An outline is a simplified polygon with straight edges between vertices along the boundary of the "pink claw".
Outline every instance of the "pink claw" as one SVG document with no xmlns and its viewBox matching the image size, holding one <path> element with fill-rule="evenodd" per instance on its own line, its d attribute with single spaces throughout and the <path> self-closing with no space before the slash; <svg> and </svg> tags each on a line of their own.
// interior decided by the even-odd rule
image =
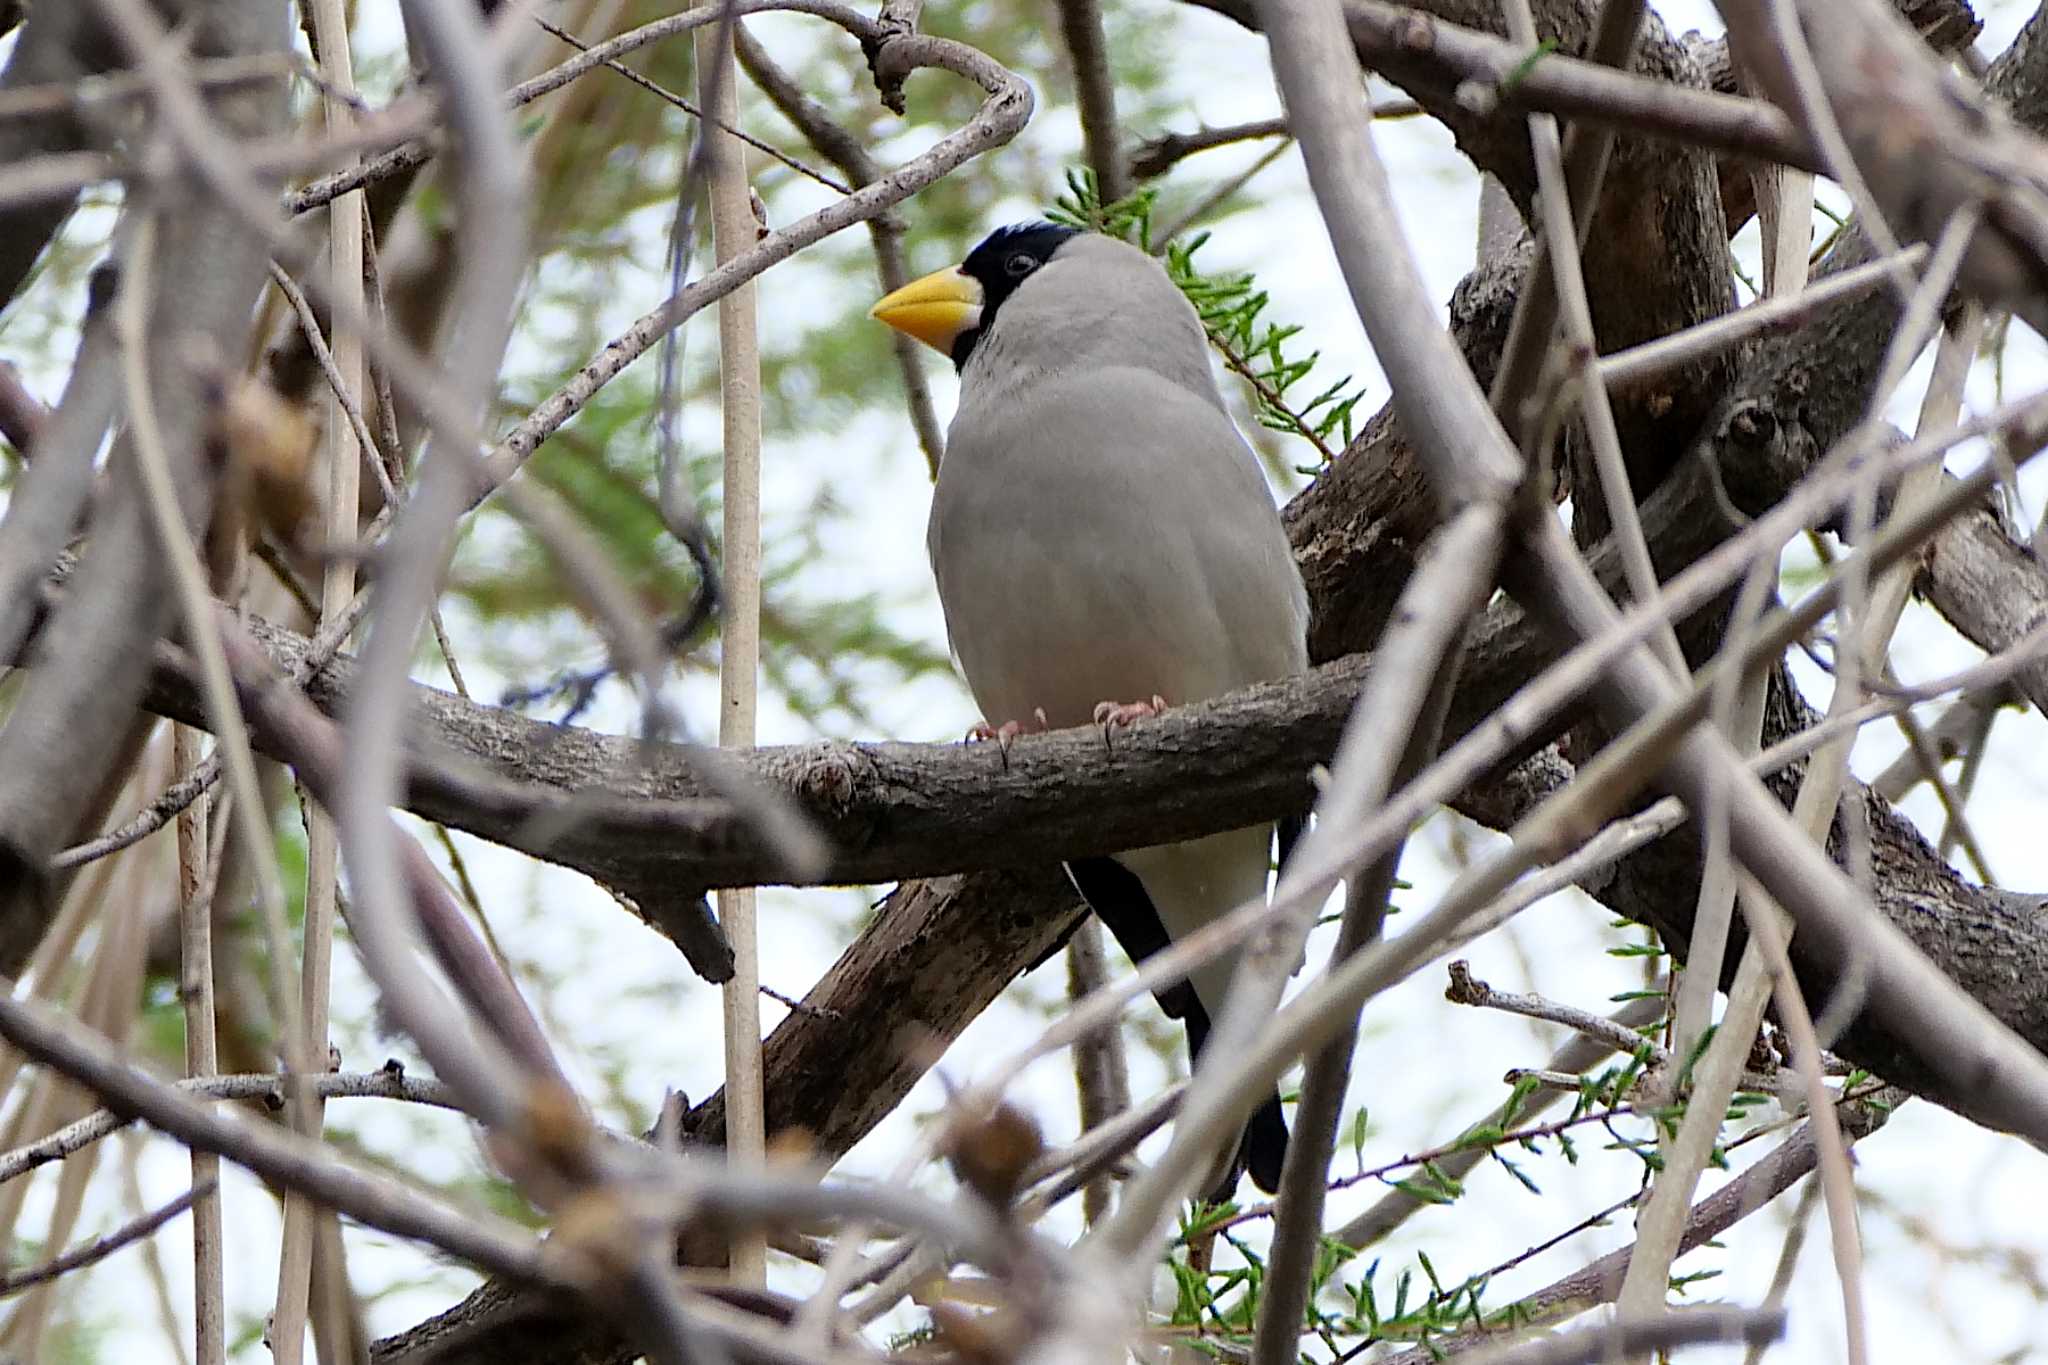
<svg viewBox="0 0 2048 1365">
<path fill-rule="evenodd" d="M 978 722 L 967 731 L 964 739 L 969 743 L 995 741 L 1006 770 L 1008 765 L 1008 754 L 1011 745 L 1016 738 L 1027 731 L 1027 726 L 1015 720 L 1004 721 L 1000 726 L 992 727 L 984 720 Z M 1034 730 L 1043 731 L 1049 728 L 1043 708 L 1034 708 L 1035 723 Z"/>
<path fill-rule="evenodd" d="M 1125 728 L 1138 720 L 1155 718 L 1165 711 L 1168 705 L 1163 697 L 1155 693 L 1149 699 L 1126 703 L 1103 701 L 1094 708 L 1093 717 L 1101 731 L 1106 748 L 1110 747 L 1111 730 Z"/>
</svg>

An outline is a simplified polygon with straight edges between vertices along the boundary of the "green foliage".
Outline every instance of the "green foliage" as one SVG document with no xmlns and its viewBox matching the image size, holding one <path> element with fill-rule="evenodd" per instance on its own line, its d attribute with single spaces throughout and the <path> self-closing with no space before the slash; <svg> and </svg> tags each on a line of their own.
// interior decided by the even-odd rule
<svg viewBox="0 0 2048 1365">
<path fill-rule="evenodd" d="M 1266 428 L 1307 440 L 1326 464 L 1353 438 L 1355 409 L 1365 393 L 1349 376 L 1338 378 L 1299 402 L 1290 398 L 1315 368 L 1321 352 L 1291 353 L 1290 344 L 1302 333 L 1300 326 L 1274 323 L 1266 315 L 1271 299 L 1250 273 L 1211 275 L 1201 270 L 1193 258 L 1210 237 L 1206 232 L 1162 244 L 1154 240 L 1152 217 L 1158 191 L 1148 186 L 1112 203 L 1103 202 L 1093 173 L 1080 169 L 1067 174 L 1067 192 L 1046 215 L 1055 222 L 1103 233 L 1163 255 L 1168 274 L 1193 305 L 1211 342 L 1231 370 L 1247 382 L 1255 418 Z"/>
<path fill-rule="evenodd" d="M 1694 1284 L 1718 1278 L 1722 1272 L 1718 1269 L 1710 1268 L 1686 1274 L 1670 1276 L 1669 1285 L 1672 1292 L 1684 1296 Z"/>
<path fill-rule="evenodd" d="M 1689 1053 L 1682 1063 L 1677 1081 L 1677 1088 L 1683 1090 L 1689 1087 L 1696 1067 L 1710 1045 L 1720 1026 L 1718 1022 L 1713 1022 L 1705 1028 Z"/>
<path fill-rule="evenodd" d="M 49 1365 L 93 1365 L 108 1358 L 107 1349 L 115 1319 L 82 1316 L 75 1301 L 58 1321 L 53 1322 L 41 1338 L 37 1358 Z"/>
<path fill-rule="evenodd" d="M 1426 1345 L 1433 1338 L 1483 1320 L 1481 1301 L 1489 1276 L 1474 1276 L 1446 1285 L 1428 1254 L 1418 1251 L 1415 1266 L 1404 1266 L 1396 1276 L 1390 1302 L 1379 1286 L 1380 1259 L 1372 1261 L 1358 1278 L 1343 1287 L 1347 1302 L 1344 1314 L 1325 1317 L 1317 1325 L 1317 1332 L 1332 1344 L 1352 1339 L 1363 1345 L 1378 1342 L 1408 1342 Z M 1417 1267 L 1429 1290 L 1417 1299 Z"/>
<path fill-rule="evenodd" d="M 176 970 L 150 973 L 145 980 L 141 1015 L 135 1041 L 139 1052 L 172 1069 L 181 1068 L 184 1058 L 185 1023 Z"/>
<path fill-rule="evenodd" d="M 1625 959 L 1645 959 L 1655 962 L 1669 956 L 1660 938 L 1654 931 L 1625 920 L 1611 921 L 1611 927 L 1628 932 L 1639 932 L 1642 936 L 1640 940 L 1624 942 L 1606 949 L 1608 955 Z"/>
<path fill-rule="evenodd" d="M 1463 1192 L 1463 1183 L 1452 1177 L 1434 1162 L 1423 1162 L 1418 1175 L 1398 1182 L 1395 1188 L 1426 1204 L 1444 1205 L 1454 1202 Z"/>
<path fill-rule="evenodd" d="M 891 683 L 950 672 L 945 653 L 886 624 L 887 599 L 877 592 L 840 591 L 818 596 L 820 577 L 809 571 L 827 555 L 826 537 L 841 511 L 829 497 L 814 503 L 802 517 L 775 518 L 763 531 L 763 669 L 766 686 L 797 713 L 823 723 L 834 714 L 845 718 L 842 728 L 871 728 L 861 694 L 878 683 L 877 668 Z M 527 471 L 557 492 L 587 526 L 599 531 L 615 565 L 650 615 L 663 616 L 691 598 L 697 579 L 687 553 L 668 533 L 655 500 L 656 457 L 650 422 L 654 377 L 634 372 L 608 386 L 569 429 L 542 445 Z M 494 632 L 480 644 L 490 662 L 509 675 L 538 679 L 580 649 L 594 659 L 598 646 L 581 623 L 570 617 L 561 574 L 536 540 L 501 516 L 469 533 L 450 579 L 450 591 L 487 622 L 529 622 L 544 634 Z M 685 471 L 704 519 L 715 527 L 721 504 L 717 450 L 684 444 Z M 717 657 L 709 653 L 687 664 L 708 672 Z"/>
</svg>

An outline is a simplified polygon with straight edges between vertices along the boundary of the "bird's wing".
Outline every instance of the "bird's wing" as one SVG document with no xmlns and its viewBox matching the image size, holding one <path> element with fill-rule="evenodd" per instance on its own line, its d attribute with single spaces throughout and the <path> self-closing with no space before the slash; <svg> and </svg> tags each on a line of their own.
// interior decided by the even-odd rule
<svg viewBox="0 0 2048 1365">
<path fill-rule="evenodd" d="M 1041 707 L 1054 727 L 1088 723 L 1096 703 L 1165 697 L 1172 705 L 1197 700 L 1304 668 L 1305 598 L 1276 509 L 1247 447 L 1227 416 L 1203 399 L 1145 369 L 1058 373 L 963 408 L 954 425 L 934 496 L 929 542 L 951 643 L 986 720 L 1029 722 Z"/>
</svg>

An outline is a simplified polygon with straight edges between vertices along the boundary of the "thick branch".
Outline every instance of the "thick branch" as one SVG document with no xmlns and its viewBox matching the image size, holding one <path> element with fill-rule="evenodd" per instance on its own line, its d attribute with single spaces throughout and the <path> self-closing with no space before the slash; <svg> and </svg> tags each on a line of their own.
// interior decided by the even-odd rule
<svg viewBox="0 0 2048 1365">
<path fill-rule="evenodd" d="M 1925 553 L 1915 587 L 1961 634 L 1989 654 L 2009 650 L 2048 621 L 2048 578 L 2040 561 L 2014 536 L 1995 511 L 1986 507 L 1958 520 Z M 2014 676 L 2015 687 L 2042 715 L 2048 715 L 2048 659 L 2038 659 Z"/>
<path fill-rule="evenodd" d="M 751 775 L 777 786 L 821 823 L 836 852 L 826 880 L 902 877 L 924 868 L 1044 867 L 1054 859 L 1199 833 L 1303 807 L 1310 765 L 1326 759 L 1366 664 L 1354 657 L 1291 682 L 1256 688 L 1131 728 L 1107 754 L 1093 730 L 1020 739 L 1006 768 L 992 747 L 820 744 L 754 751 L 745 758 Z M 536 723 L 421 688 L 413 692 L 433 746 L 413 769 L 411 800 L 419 813 L 626 884 L 715 881 L 708 869 L 764 875 L 773 854 L 697 784 L 681 751 L 654 747 L 644 768 L 635 742 Z M 2048 963 L 2048 928 L 2013 914 L 2017 899 L 1966 885 L 1880 802 L 1870 822 L 1880 846 L 1878 897 L 1887 914 L 1972 992 L 2037 1043 L 2048 1043 L 2048 1024 L 2021 983 L 2042 978 L 1999 963 Z M 1727 436 L 1720 494 L 1703 462 L 1689 462 L 1644 507 L 1644 521 L 1666 576 L 1729 533 L 1717 499 L 1724 492 L 1742 509 L 1758 509 L 1797 474 L 1798 462 L 1771 440 L 1745 443 L 1740 423 Z M 1467 732 L 1558 653 L 1510 607 L 1499 603 L 1482 616 L 1449 723 L 1453 736 Z M 1641 853 L 1600 892 L 1615 908 L 1682 938 L 1692 899 L 1678 894 L 1695 853 L 1679 838 Z M 1069 914 L 1072 899 L 1058 878 L 1040 875 L 1012 888 L 1007 904 L 1027 921 Z M 1462 804 L 1476 818 L 1498 826 L 1518 816 L 1536 791 L 1493 782 Z M 1979 547 L 1987 530 L 1979 518 L 1962 518 L 1936 538 L 1929 562 L 1958 560 L 1951 546 Z M 1905 1082 L 1909 1066 L 1891 1040 L 1867 1039 L 1847 1055 Z M 195 698 L 166 673 L 153 700 L 179 718 L 201 719 Z M 310 691 L 324 707 L 338 708 L 347 685 L 346 662 L 315 675 Z M 305 648 L 297 636 L 264 627 L 262 640 L 288 668 Z M 2033 592 L 2048 593 L 2048 578 L 2009 543 L 2003 561 L 2032 573 Z M 1782 711 L 1771 733 L 1788 733 L 1806 722 Z M 1593 556 L 1608 582 L 1619 580 L 1611 553 Z M 1719 625 L 1709 612 L 1692 624 L 1704 636 Z M 1968 947 L 1996 941 L 1996 958 Z"/>
<path fill-rule="evenodd" d="M 155 530 L 129 441 L 123 440 L 108 461 L 115 477 L 62 613 L 70 627 L 34 673 L 0 736 L 0 766 L 10 778 L 0 793 L 0 972 L 17 973 L 55 908 L 43 868 L 109 779 L 146 675 L 151 649 L 172 618 Z M 211 498 L 211 472 L 202 453 L 215 417 L 215 401 L 190 358 L 204 347 L 213 355 L 240 354 L 262 278 L 263 253 L 230 207 L 202 196 L 163 209 L 147 307 L 163 333 L 148 350 L 148 387 L 182 504 L 174 511 L 190 527 L 203 527 Z M 189 39 L 202 56 L 274 52 L 286 36 L 282 5 L 216 4 L 195 9 Z M 209 93 L 209 106 L 225 130 L 247 136 L 275 127 L 283 108 L 280 88 Z"/>
<path fill-rule="evenodd" d="M 117 52 L 89 5 L 40 5 L 15 42 L 0 78 L 0 89 L 12 91 L 30 87 L 65 84 L 112 65 Z M 74 190 L 61 196 L 38 200 L 0 212 L 0 307 L 12 301 L 44 247 L 63 224 L 78 198 Z M 0 166 L 19 167 L 40 156 L 74 151 L 88 146 L 91 131 L 71 110 L 34 118 L 0 119 Z M 5 17 L 19 17 L 10 5 Z"/>
<path fill-rule="evenodd" d="M 1734 294 L 1713 154 L 1705 150 L 1646 139 L 1634 125 L 1616 143 L 1583 251 L 1588 298 L 1603 353 L 1662 336 L 1725 312 Z M 1498 0 L 1435 0 L 1404 6 L 1349 0 L 1344 11 L 1361 64 L 1401 86 L 1424 110 L 1445 124 L 1474 165 L 1500 179 L 1529 221 L 1535 180 L 1525 118 L 1468 98 L 1468 79 L 1499 80 L 1511 73 L 1516 86 L 1543 69 L 1544 60 L 1523 68 L 1523 52 L 1503 39 L 1504 23 Z M 1656 393 L 1619 396 L 1615 417 L 1638 492 L 1654 488 L 1707 413 L 1730 374 L 1726 356 L 1699 363 Z M 1676 99 L 1688 91 L 1705 97 L 1705 76 L 1653 17 L 1645 23 L 1629 72 L 1655 79 Z M 1557 65 L 1543 86 L 1560 112 L 1587 112 L 1644 83 L 1591 64 Z M 1545 0 L 1533 6 L 1539 33 L 1563 55 L 1577 58 L 1588 52 L 1598 6 L 1586 0 Z M 1251 6 L 1238 0 L 1196 0 L 1252 27 Z M 1577 91 L 1577 101 L 1559 101 L 1564 91 Z M 1642 107 L 1633 122 L 1649 122 Z"/>
<path fill-rule="evenodd" d="M 1221 820 L 1305 810 L 1310 802 L 1309 768 L 1327 758 L 1364 674 L 1364 660 L 1350 658 L 1299 679 L 1256 687 L 1120 731 L 1110 749 L 1093 727 L 1019 738 L 1005 758 L 994 745 L 823 742 L 753 749 L 733 757 L 744 774 L 785 794 L 817 827 L 832 852 L 810 881 L 829 885 L 1044 865 L 1048 859 L 1118 851 L 1153 840 L 1215 832 Z M 788 880 L 781 858 L 748 817 L 714 795 L 691 750 L 536 721 L 420 686 L 410 692 L 418 718 L 406 804 L 420 815 L 622 886 L 680 882 L 704 888 Z M 201 726 L 205 715 L 179 664 L 166 664 L 149 699 L 162 712 Z M 355 661 L 342 656 L 314 675 L 306 691 L 325 711 L 340 713 L 355 675 Z M 310 645 L 304 637 L 255 621 L 251 629 L 283 670 L 294 668 Z M 290 753 L 291 736 L 271 731 L 261 716 L 253 718 L 257 743 L 275 756 Z"/>
</svg>

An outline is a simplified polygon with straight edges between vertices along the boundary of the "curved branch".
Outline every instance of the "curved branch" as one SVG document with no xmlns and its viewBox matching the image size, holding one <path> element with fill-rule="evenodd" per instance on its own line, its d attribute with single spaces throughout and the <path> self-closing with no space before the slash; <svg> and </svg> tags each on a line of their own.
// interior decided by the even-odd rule
<svg viewBox="0 0 2048 1365">
<path fill-rule="evenodd" d="M 884 38 L 875 58 L 903 71 L 936 66 L 977 82 L 988 94 L 971 121 L 912 161 L 788 227 L 768 234 L 750 249 L 684 287 L 679 293 L 636 321 L 507 434 L 482 463 L 488 485 L 476 491 L 479 499 L 511 476 L 543 441 L 576 414 L 601 388 L 673 328 L 698 311 L 803 248 L 849 226 L 872 219 L 975 157 L 1010 141 L 1028 119 L 1033 103 L 1029 86 L 1021 78 L 972 48 L 947 40 L 909 32 Z M 763 6 L 740 4 L 742 14 Z"/>
</svg>

